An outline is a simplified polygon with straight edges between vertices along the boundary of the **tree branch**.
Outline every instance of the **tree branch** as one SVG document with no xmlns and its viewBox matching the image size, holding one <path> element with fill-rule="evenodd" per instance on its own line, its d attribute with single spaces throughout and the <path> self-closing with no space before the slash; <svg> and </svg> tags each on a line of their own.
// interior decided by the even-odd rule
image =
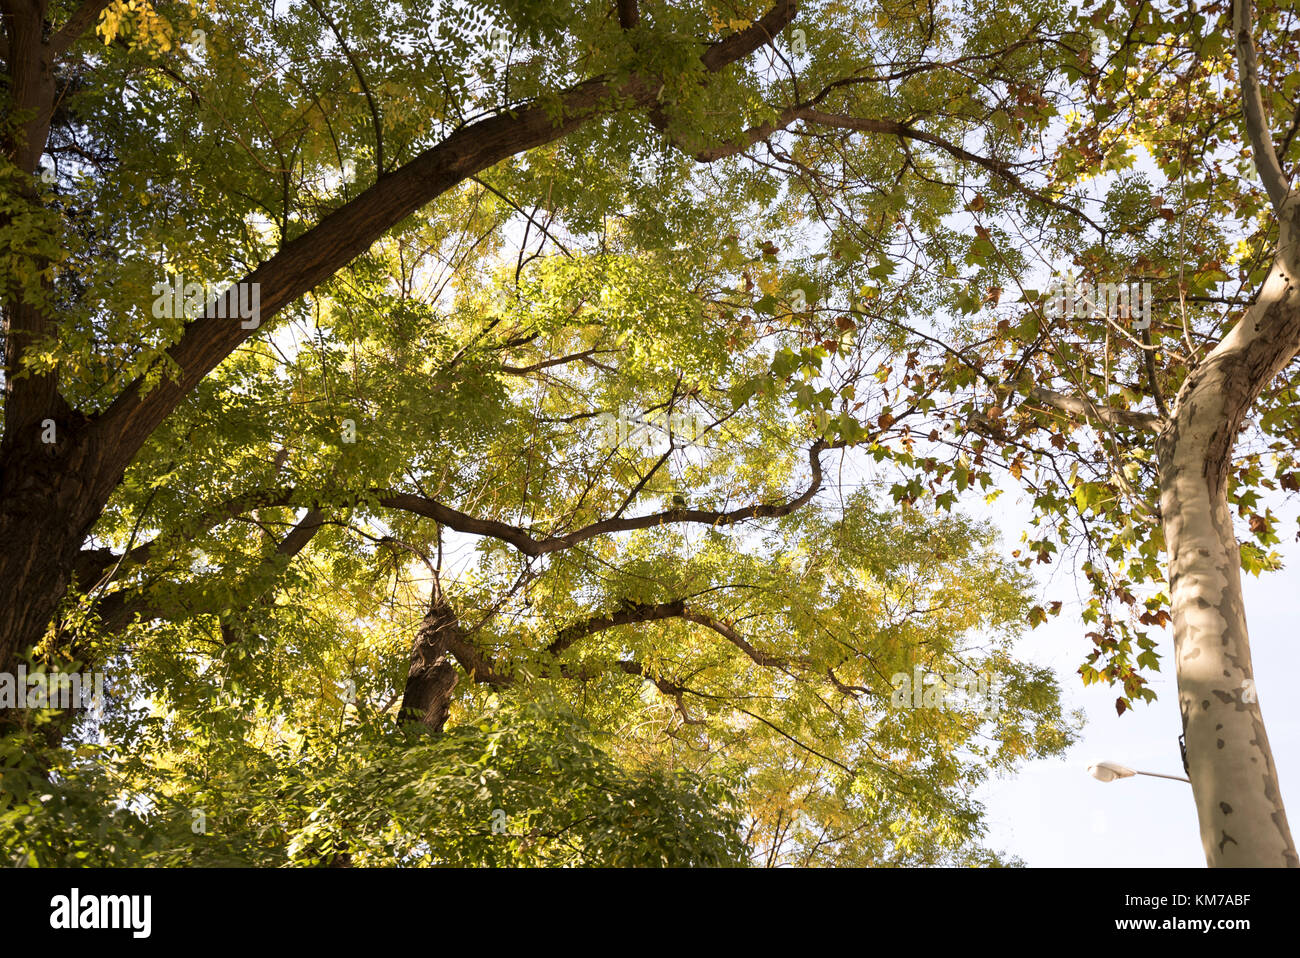
<svg viewBox="0 0 1300 958">
<path fill-rule="evenodd" d="M 772 42 L 775 38 L 793 19 L 798 10 L 797 0 L 779 0 L 766 15 L 743 30 L 711 46 L 700 58 L 707 72 L 716 72 L 736 58 L 733 51 L 743 49 L 753 50 Z M 661 87 L 654 89 L 655 101 L 649 105 L 648 116 L 653 126 L 665 134 L 675 146 L 682 147 L 669 131 L 669 119 L 657 100 Z"/>
<path fill-rule="evenodd" d="M 99 606 L 100 622 L 104 632 L 111 634 L 125 629 L 137 615 L 146 619 L 165 617 L 169 611 L 150 598 L 130 589 L 124 589 L 107 596 Z M 324 525 L 322 510 L 313 508 L 308 511 L 264 560 L 264 566 L 270 567 L 278 561 L 287 561 L 301 552 Z M 218 613 L 226 600 L 214 595 L 209 581 L 201 580 L 181 592 L 178 603 L 187 615 Z M 233 634 L 223 620 L 222 633 L 228 643 L 233 640 Z M 140 550 L 149 550 L 152 542 L 131 551 L 127 556 L 133 559 Z"/>
<path fill-rule="evenodd" d="M 1153 431 L 1158 429 L 1163 420 L 1160 416 L 1135 411 L 1114 409 L 1106 406 L 1100 406 L 1079 398 L 1073 397 L 1039 386 L 1035 386 L 1030 389 L 1030 397 L 1057 410 L 1085 420 L 1092 418 L 1112 426 L 1123 426 Z"/>
<path fill-rule="evenodd" d="M 809 458 L 812 474 L 808 487 L 800 494 L 783 503 L 763 503 L 727 511 L 675 508 L 642 516 L 600 520 L 569 533 L 535 538 L 526 530 L 497 520 L 476 518 L 419 495 L 377 491 L 377 503 L 383 507 L 400 509 L 430 518 L 457 531 L 500 539 L 527 555 L 537 556 L 570 548 L 581 542 L 599 535 L 652 528 L 671 523 L 696 523 L 714 526 L 727 526 L 755 518 L 781 517 L 790 514 L 810 501 L 820 488 L 823 478 L 819 454 L 827 448 L 839 448 L 843 443 L 828 444 L 819 439 L 810 449 Z M 273 504 L 289 504 L 293 495 L 290 491 L 289 498 Z"/>
<path fill-rule="evenodd" d="M 775 123 L 765 123 L 747 130 L 739 140 L 713 146 L 694 153 L 699 162 L 713 162 L 742 152 L 759 142 L 765 141 L 778 131 L 784 129 L 797 120 L 802 120 L 816 125 L 868 133 L 884 134 L 923 142 L 942 150 L 952 156 L 980 166 L 1003 180 L 1018 193 L 1030 199 L 1081 219 L 1102 234 L 1104 229 L 1080 210 L 1035 190 L 1028 186 L 1006 163 L 971 152 L 940 136 L 921 130 L 901 121 L 857 117 L 839 113 L 829 113 L 816 109 L 814 105 L 826 91 L 806 103 L 788 107 L 781 111 Z"/>
<path fill-rule="evenodd" d="M 683 612 L 683 618 L 711 629 L 725 638 L 739 649 L 756 664 L 763 667 L 785 668 L 791 664 L 789 659 L 762 652 L 756 648 L 729 624 L 714 619 L 707 614 L 688 609 Z"/>
<path fill-rule="evenodd" d="M 278 556 L 285 557 L 291 557 L 297 555 L 311 540 L 319 530 L 324 521 L 324 511 L 319 508 L 311 508 L 278 545 L 275 551 Z"/>
<path fill-rule="evenodd" d="M 1160 416 L 1167 420 L 1169 416 L 1169 411 L 1158 384 L 1155 362 L 1155 350 L 1153 346 L 1149 328 L 1143 328 L 1142 333 L 1144 364 L 1150 390 L 1155 401 Z"/>
<path fill-rule="evenodd" d="M 609 350 L 602 350 L 598 347 L 594 347 L 577 353 L 545 360 L 525 366 L 520 367 L 504 364 L 500 366 L 502 372 L 513 375 L 525 375 L 555 366 L 582 360 L 600 352 Z"/>
<path fill-rule="evenodd" d="M 510 686 L 513 680 L 499 671 L 492 659 L 480 651 L 471 643 L 459 635 L 453 634 L 446 639 L 446 646 L 453 656 L 474 682 L 501 688 Z"/>
<path fill-rule="evenodd" d="M 148 560 L 158 544 L 158 538 L 133 548 L 124 555 L 120 555 L 107 548 L 81 550 L 75 566 L 77 578 L 83 584 L 99 579 L 110 568 L 118 564 L 138 564 Z M 241 516 L 256 508 L 266 508 L 279 505 L 288 505 L 288 501 L 271 501 L 278 497 L 256 496 L 241 496 L 226 501 L 202 513 L 192 522 L 184 523 L 178 531 L 179 535 L 192 535 L 210 530 L 221 523 Z M 313 507 L 309 515 L 318 511 Z"/>
<path fill-rule="evenodd" d="M 538 556 L 567 549 L 596 536 L 683 522 L 728 526 L 754 518 L 780 517 L 791 513 L 809 501 L 819 489 L 824 478 L 818 454 L 827 448 L 840 448 L 841 443 L 827 444 L 819 439 L 808 452 L 813 475 L 805 491 L 783 503 L 762 503 L 727 511 L 675 508 L 642 516 L 602 520 L 563 535 L 536 538 L 525 529 L 495 520 L 477 518 L 420 495 L 373 489 L 367 496 L 352 496 L 342 503 L 308 498 L 292 488 L 234 498 L 203 514 L 195 528 L 206 529 L 257 508 L 305 506 L 309 511 L 286 540 L 296 542 L 301 536 L 304 545 L 322 523 L 321 510 L 328 505 L 355 505 L 370 497 L 381 507 L 398 509 L 430 518 L 447 527 L 463 533 L 500 539 L 527 555 Z M 145 562 L 156 543 L 150 542 L 132 549 L 124 559 L 109 549 L 82 550 L 76 570 L 82 582 L 97 578 L 118 561 Z M 284 550 L 292 547 L 282 543 Z"/>
<path fill-rule="evenodd" d="M 657 675 L 637 660 L 623 660 L 618 663 L 619 668 L 627 674 L 639 677 L 651 682 L 660 692 L 674 699 L 677 705 L 678 711 L 685 723 L 695 725 L 704 724 L 705 720 L 691 718 L 684 705 L 683 698 L 685 694 L 703 695 L 698 692 Z"/>
<path fill-rule="evenodd" d="M 378 107 L 369 85 L 358 62 L 337 25 L 317 0 L 306 0 L 309 4 L 332 31 L 359 82 L 368 104 L 374 130 L 376 174 L 378 179 L 384 176 L 384 160 L 382 122 Z"/>
<path fill-rule="evenodd" d="M 612 615 L 594 618 L 562 628 L 557 636 L 544 650 L 551 655 L 559 655 L 580 639 L 592 634 L 622 625 L 673 618 L 687 617 L 684 601 L 676 601 L 654 604 L 630 604 L 625 609 Z"/>
<path fill-rule="evenodd" d="M 147 391 L 145 374 L 129 385 L 107 410 L 93 420 L 93 437 L 113 452 L 107 470 L 118 473 L 177 404 L 213 369 L 267 320 L 358 257 L 395 224 L 446 191 L 505 158 L 563 137 L 620 100 L 644 107 L 654 103 L 660 85 L 635 76 L 616 89 L 604 78 L 589 79 L 559 94 L 548 95 L 514 111 L 498 114 L 461 128 L 394 171 L 287 244 L 227 293 L 226 301 L 188 325 L 179 342 L 166 351 L 168 360 L 180 373 Z M 713 72 L 753 52 L 789 22 L 798 6 L 793 0 L 779 0 L 760 21 L 709 46 L 700 59 Z M 260 291 L 259 327 L 252 327 L 214 315 L 237 316 L 235 299 L 240 284 L 257 284 Z"/>
<path fill-rule="evenodd" d="M 101 13 L 115 0 L 85 0 L 73 13 L 63 27 L 56 31 L 50 38 L 47 44 L 51 60 L 62 54 L 90 28 L 95 24 Z"/>
<path fill-rule="evenodd" d="M 1251 33 L 1253 16 L 1252 0 L 1233 0 L 1233 18 L 1236 41 L 1239 77 L 1245 122 L 1255 167 L 1275 210 L 1279 213 L 1290 192 L 1290 188 L 1274 148 L 1262 100 L 1255 49 Z"/>
<path fill-rule="evenodd" d="M 792 22 L 799 8 L 798 0 L 777 0 L 766 14 L 746 28 L 710 45 L 701 58 L 707 71 L 715 72 L 756 50 L 773 42 L 782 30 Z"/>
</svg>

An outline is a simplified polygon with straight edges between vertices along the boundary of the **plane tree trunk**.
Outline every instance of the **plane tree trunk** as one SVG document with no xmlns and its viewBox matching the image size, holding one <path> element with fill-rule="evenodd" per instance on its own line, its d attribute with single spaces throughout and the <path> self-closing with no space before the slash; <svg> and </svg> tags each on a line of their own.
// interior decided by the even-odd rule
<svg viewBox="0 0 1300 958">
<path fill-rule="evenodd" d="M 1227 497 L 1233 447 L 1239 428 L 1260 392 L 1300 350 L 1300 255 L 1300 194 L 1291 193 L 1282 207 L 1278 255 L 1256 303 L 1185 382 L 1157 444 L 1161 481 L 1161 510 L 1168 555 L 1177 678 L 1188 765 L 1207 862 L 1212 866 L 1300 866 L 1290 832 L 1255 685 L 1240 575 L 1240 557 Z"/>
</svg>

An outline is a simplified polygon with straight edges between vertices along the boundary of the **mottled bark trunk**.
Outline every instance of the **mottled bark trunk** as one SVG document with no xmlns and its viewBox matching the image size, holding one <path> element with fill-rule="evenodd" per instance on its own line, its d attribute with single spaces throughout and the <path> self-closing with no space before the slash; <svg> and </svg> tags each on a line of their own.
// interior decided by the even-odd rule
<svg viewBox="0 0 1300 958">
<path fill-rule="evenodd" d="M 1173 415 L 1158 441 L 1163 525 L 1168 551 L 1178 688 L 1189 770 L 1207 862 L 1212 866 L 1299 866 L 1255 687 L 1240 577 L 1240 555 L 1227 499 L 1232 450 L 1239 427 L 1262 389 L 1291 360 L 1300 345 L 1300 294 L 1296 289 L 1300 204 L 1294 194 L 1283 207 L 1278 255 L 1257 302 L 1183 385 Z"/>
<path fill-rule="evenodd" d="M 416 633 L 412 646 L 407 680 L 399 712 L 399 720 L 405 723 L 420 723 L 438 733 L 445 724 L 453 699 L 458 673 L 449 647 L 461 630 L 458 619 L 440 590 L 435 586 L 433 600 Z"/>
</svg>

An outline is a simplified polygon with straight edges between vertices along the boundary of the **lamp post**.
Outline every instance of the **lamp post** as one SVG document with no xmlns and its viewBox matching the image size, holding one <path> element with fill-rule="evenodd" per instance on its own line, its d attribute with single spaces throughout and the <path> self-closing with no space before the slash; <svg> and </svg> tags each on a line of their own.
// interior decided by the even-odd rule
<svg viewBox="0 0 1300 958">
<path fill-rule="evenodd" d="M 1088 766 L 1088 773 L 1100 782 L 1111 782 L 1121 778 L 1127 778 L 1136 775 L 1140 775 L 1181 781 L 1190 784 L 1190 780 L 1184 777 L 1134 770 L 1114 762 L 1103 761 L 1093 763 Z"/>
</svg>

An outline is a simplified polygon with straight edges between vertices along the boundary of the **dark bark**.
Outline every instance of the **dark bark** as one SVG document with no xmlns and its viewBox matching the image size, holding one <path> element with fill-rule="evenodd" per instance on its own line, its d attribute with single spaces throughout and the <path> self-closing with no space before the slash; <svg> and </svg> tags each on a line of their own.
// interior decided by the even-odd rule
<svg viewBox="0 0 1300 958">
<path fill-rule="evenodd" d="M 120 474 L 108 476 L 102 470 L 103 455 L 97 444 L 77 435 L 72 423 L 57 423 L 58 442 L 47 444 L 38 441 L 5 456 L 0 465 L 0 668 L 12 671 L 15 654 L 38 643 L 57 611 L 80 560 L 80 549 Z"/>
<path fill-rule="evenodd" d="M 463 642 L 459 620 L 436 583 L 430 607 L 417 630 L 412 646 L 408 674 L 399 713 L 399 721 L 406 723 L 420 723 L 435 732 L 441 732 L 448 717 L 458 676 L 452 650 L 453 645 Z"/>
</svg>

